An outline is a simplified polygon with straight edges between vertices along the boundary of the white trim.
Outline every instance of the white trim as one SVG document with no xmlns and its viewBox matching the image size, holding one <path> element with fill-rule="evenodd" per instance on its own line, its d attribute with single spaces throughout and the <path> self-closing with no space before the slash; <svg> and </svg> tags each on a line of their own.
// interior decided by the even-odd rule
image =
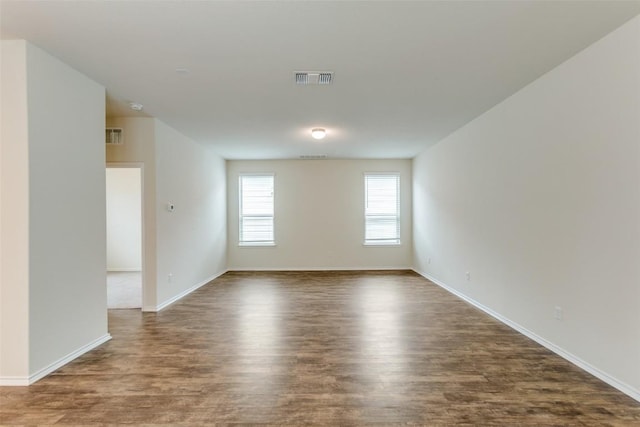
<svg viewBox="0 0 640 427">
<path fill-rule="evenodd" d="M 230 272 L 285 272 L 308 271 L 325 271 L 329 272 L 334 271 L 338 272 L 343 271 L 416 271 L 409 267 L 373 267 L 368 266 L 364 267 L 294 267 L 272 268 L 231 268 L 227 270 Z"/>
<path fill-rule="evenodd" d="M 0 386 L 28 386 L 29 384 L 29 377 L 7 376 L 5 377 L 0 377 Z"/>
<path fill-rule="evenodd" d="M 396 175 L 399 177 L 401 176 L 401 172 L 392 170 L 390 171 L 366 171 L 362 172 L 363 176 L 370 175 L 384 175 L 391 176 Z"/>
<path fill-rule="evenodd" d="M 242 173 L 238 174 L 238 247 L 259 247 L 257 246 L 271 247 L 276 246 L 275 239 L 276 234 L 275 207 L 275 196 L 276 192 L 275 185 L 275 173 Z M 253 216 L 266 217 L 270 217 L 272 225 L 272 234 L 273 240 L 269 241 L 255 242 L 257 241 L 247 241 L 241 240 L 243 237 L 243 217 L 244 219 L 243 210 L 243 177 L 250 176 L 263 177 L 270 176 L 272 179 L 272 200 L 273 210 L 271 215 L 245 215 L 249 217 Z"/>
<path fill-rule="evenodd" d="M 215 279 L 226 273 L 229 270 L 225 270 L 206 279 L 187 289 L 173 297 L 160 304 L 155 307 L 151 307 L 149 308 L 145 307 L 144 311 L 158 312 L 181 299 L 191 293 Z"/>
<path fill-rule="evenodd" d="M 392 241 L 388 242 L 380 241 L 365 241 L 363 244 L 364 247 L 395 247 L 402 246 L 402 244 L 399 239 Z"/>
<path fill-rule="evenodd" d="M 401 176 L 400 172 L 395 172 L 389 171 L 387 172 L 364 172 L 363 175 L 364 179 L 363 194 L 364 203 L 363 210 L 364 217 L 363 230 L 363 238 L 364 236 L 363 246 L 400 246 L 401 244 L 402 231 L 401 216 Z M 383 239 L 367 239 L 367 218 L 370 216 L 378 216 L 376 215 L 367 215 L 369 195 L 369 177 L 376 177 L 380 177 L 384 176 L 388 177 L 392 176 L 396 178 L 396 212 L 395 217 L 397 233 L 397 238 L 387 242 L 381 241 Z M 388 217 L 392 215 L 384 215 Z"/>
<path fill-rule="evenodd" d="M 427 274 L 414 269 L 412 270 L 447 291 L 472 305 L 506 325 L 536 342 L 556 354 L 625 394 L 639 402 L 640 402 L 640 390 L 637 389 L 615 378 L 610 375 L 542 337 L 518 324 L 449 286 Z"/>
<path fill-rule="evenodd" d="M 145 175 L 145 166 L 144 162 L 106 162 L 106 168 L 135 168 L 140 169 L 141 200 L 140 198 L 141 208 L 141 269 L 136 271 L 141 271 L 141 275 L 142 311 L 155 311 L 152 305 L 149 310 L 145 309 L 145 303 L 150 297 L 150 295 L 155 295 L 157 291 L 155 283 L 149 283 L 146 272 L 147 264 L 146 258 L 147 256 L 147 248 L 146 241 L 147 237 L 146 226 L 146 211 L 145 206 L 146 202 Z"/>
<path fill-rule="evenodd" d="M 106 272 L 142 272 L 141 268 L 110 268 L 106 270 L 108 271 Z"/>
<path fill-rule="evenodd" d="M 28 377 L 0 377 L 0 386 L 27 386 L 34 383 L 48 375 L 82 355 L 90 351 L 111 339 L 111 335 L 108 333 L 83 346 L 33 374 Z"/>
</svg>

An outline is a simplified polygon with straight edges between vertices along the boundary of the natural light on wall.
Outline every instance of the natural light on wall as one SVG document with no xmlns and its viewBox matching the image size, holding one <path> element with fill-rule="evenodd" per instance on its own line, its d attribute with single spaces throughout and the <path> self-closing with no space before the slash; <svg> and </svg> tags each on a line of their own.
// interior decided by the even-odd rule
<svg viewBox="0 0 640 427">
<path fill-rule="evenodd" d="M 262 175 L 241 175 L 239 183 L 240 216 L 239 221 L 240 226 L 239 235 L 239 244 L 242 246 L 266 246 L 275 244 L 274 235 L 274 175 L 260 174 Z"/>
<path fill-rule="evenodd" d="M 395 173 L 366 173 L 365 178 L 365 245 L 400 245 L 400 223 L 399 174 Z"/>
</svg>

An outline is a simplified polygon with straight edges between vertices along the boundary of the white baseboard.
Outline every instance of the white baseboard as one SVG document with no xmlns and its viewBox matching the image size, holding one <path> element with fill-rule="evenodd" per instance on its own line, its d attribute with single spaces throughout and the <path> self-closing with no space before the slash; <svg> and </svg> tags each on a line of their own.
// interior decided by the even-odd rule
<svg viewBox="0 0 640 427">
<path fill-rule="evenodd" d="M 141 307 L 141 311 L 144 312 L 156 312 L 158 311 L 157 306 L 151 305 L 144 305 Z"/>
<path fill-rule="evenodd" d="M 0 377 L 0 386 L 27 386 L 34 383 L 75 359 L 87 352 L 110 340 L 112 338 L 110 334 L 107 333 L 101 337 L 85 345 L 33 374 L 27 377 Z"/>
<path fill-rule="evenodd" d="M 108 267 L 107 272 L 141 272 L 141 268 L 109 268 Z"/>
<path fill-rule="evenodd" d="M 193 292 L 199 288 L 205 285 L 211 281 L 219 277 L 227 272 L 227 270 L 225 270 L 206 279 L 187 289 L 175 296 L 163 302 L 152 309 L 148 309 L 145 307 L 144 311 L 158 312 L 181 299 L 187 295 Z"/>
<path fill-rule="evenodd" d="M 276 272 L 280 271 L 284 272 L 293 271 L 291 272 L 300 271 L 405 271 L 403 270 L 414 271 L 411 267 L 284 267 L 282 268 L 230 268 L 228 272 Z"/>
<path fill-rule="evenodd" d="M 584 361 L 578 357 L 518 324 L 449 286 L 426 273 L 421 272 L 414 269 L 415 272 L 454 295 L 483 311 L 497 320 L 529 338 L 575 365 L 615 388 L 639 402 L 640 402 L 640 391 L 629 385 L 611 376 L 605 372 Z"/>
<path fill-rule="evenodd" d="M 1 377 L 0 378 L 0 386 L 28 386 L 29 384 L 29 377 L 11 376 L 3 376 Z"/>
</svg>

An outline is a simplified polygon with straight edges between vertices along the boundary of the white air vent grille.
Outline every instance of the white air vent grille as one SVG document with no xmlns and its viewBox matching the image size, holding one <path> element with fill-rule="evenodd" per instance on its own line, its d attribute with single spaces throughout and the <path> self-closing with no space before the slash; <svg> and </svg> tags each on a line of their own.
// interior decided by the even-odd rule
<svg viewBox="0 0 640 427">
<path fill-rule="evenodd" d="M 301 154 L 300 159 L 307 160 L 316 160 L 327 159 L 327 155 L 302 155 Z"/>
<path fill-rule="evenodd" d="M 295 72 L 295 80 L 296 84 L 301 85 L 327 85 L 332 83 L 333 79 L 333 72 Z"/>
<path fill-rule="evenodd" d="M 308 83 L 308 73 L 297 72 L 295 75 L 296 84 L 303 85 L 309 84 Z"/>
<path fill-rule="evenodd" d="M 123 145 L 124 141 L 123 140 L 123 128 L 105 128 L 105 143 L 108 145 Z"/>
</svg>

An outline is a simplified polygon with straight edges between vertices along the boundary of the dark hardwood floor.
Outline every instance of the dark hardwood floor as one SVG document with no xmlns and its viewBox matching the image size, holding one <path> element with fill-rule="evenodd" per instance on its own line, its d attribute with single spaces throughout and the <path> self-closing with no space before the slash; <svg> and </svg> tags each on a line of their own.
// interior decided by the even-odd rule
<svg viewBox="0 0 640 427">
<path fill-rule="evenodd" d="M 109 329 L 114 339 L 29 387 L 1 387 L 0 421 L 3 425 L 62 424 L 207 425 L 213 424 L 344 425 L 439 425 L 640 426 L 640 404 L 412 272 L 279 272 L 275 273 L 228 273 L 158 314 L 129 310 L 114 310 L 109 313 Z"/>
</svg>

